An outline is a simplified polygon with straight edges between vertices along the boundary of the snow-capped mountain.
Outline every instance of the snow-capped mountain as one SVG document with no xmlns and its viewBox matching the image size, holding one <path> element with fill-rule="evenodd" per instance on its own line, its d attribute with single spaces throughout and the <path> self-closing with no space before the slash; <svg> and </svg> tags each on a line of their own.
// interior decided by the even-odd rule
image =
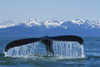
<svg viewBox="0 0 100 67">
<path fill-rule="evenodd" d="M 80 19 L 74 19 L 76 20 L 72 20 L 71 22 L 77 24 L 86 28 L 90 28 L 88 27 L 95 28 L 100 28 L 100 22 L 92 21 Z"/>
<path fill-rule="evenodd" d="M 87 36 L 100 36 L 100 22 L 95 21 L 91 21 L 82 19 L 77 19 L 69 21 L 58 20 L 54 19 L 43 21 L 42 21 L 35 19 L 31 19 L 27 21 L 22 23 L 16 24 L 11 21 L 7 21 L 6 24 L 0 24 L 0 36 L 29 36 L 38 37 L 47 35 L 51 36 L 64 35 L 72 35 Z"/>
<path fill-rule="evenodd" d="M 16 24 L 11 20 L 7 20 L 9 21 L 4 21 L 4 23 L 0 23 L 0 28 L 6 28 L 11 27 L 16 25 L 18 24 Z"/>
</svg>

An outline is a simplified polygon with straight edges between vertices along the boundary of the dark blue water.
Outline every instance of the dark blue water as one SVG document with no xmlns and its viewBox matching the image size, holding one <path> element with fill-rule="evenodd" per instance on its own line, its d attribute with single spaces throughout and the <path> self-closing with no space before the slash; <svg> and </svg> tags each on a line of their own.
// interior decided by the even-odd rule
<svg viewBox="0 0 100 67">
<path fill-rule="evenodd" d="M 22 67 L 100 67 L 100 38 L 98 37 L 83 37 L 84 41 L 84 46 L 85 58 L 75 59 L 58 59 L 55 57 L 46 57 L 48 56 L 42 57 L 37 57 L 39 56 L 35 57 L 31 57 L 25 58 L 26 57 L 20 58 L 14 58 L 8 57 L 4 57 L 4 55 L 3 51 L 6 45 L 10 42 L 14 40 L 21 39 L 25 37 L 0 37 L 0 67 L 19 67 L 17 66 Z"/>
</svg>

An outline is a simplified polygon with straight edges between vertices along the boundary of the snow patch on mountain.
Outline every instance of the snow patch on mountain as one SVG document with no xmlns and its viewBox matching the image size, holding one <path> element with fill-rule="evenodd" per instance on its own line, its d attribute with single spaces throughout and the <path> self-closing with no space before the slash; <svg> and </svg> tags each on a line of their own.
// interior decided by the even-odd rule
<svg viewBox="0 0 100 67">
<path fill-rule="evenodd" d="M 5 28 L 12 27 L 16 25 L 18 24 L 16 24 L 11 20 L 7 20 L 9 21 L 5 21 L 2 23 L 0 23 L 0 28 Z"/>
<path fill-rule="evenodd" d="M 48 20 L 44 22 L 44 26 L 45 24 L 46 28 L 50 28 L 51 26 L 54 27 L 61 26 L 61 24 L 65 23 L 63 21 L 53 20 Z"/>
<path fill-rule="evenodd" d="M 84 24 L 86 21 L 82 19 L 74 19 L 76 20 L 72 20 L 72 23 L 79 24 L 77 25 Z"/>
<path fill-rule="evenodd" d="M 42 25 L 40 21 L 35 19 L 31 19 L 27 22 L 25 22 L 25 26 L 30 27 L 34 26 L 38 26 Z"/>
<path fill-rule="evenodd" d="M 15 26 L 15 24 L 10 24 L 12 25 L 0 25 L 0 28 L 6 28 Z"/>
</svg>

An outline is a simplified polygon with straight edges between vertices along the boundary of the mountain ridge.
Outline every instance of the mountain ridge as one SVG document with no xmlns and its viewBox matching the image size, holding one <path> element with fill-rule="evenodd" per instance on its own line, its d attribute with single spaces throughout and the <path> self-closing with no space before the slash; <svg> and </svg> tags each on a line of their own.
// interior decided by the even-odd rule
<svg viewBox="0 0 100 67">
<path fill-rule="evenodd" d="M 0 36 L 27 36 L 38 37 L 47 36 L 45 35 L 52 36 L 67 35 L 71 35 L 86 36 L 100 36 L 100 22 L 95 21 L 91 21 L 82 19 L 78 19 L 67 21 L 52 19 L 53 20 L 40 21 L 35 19 L 32 19 L 28 20 L 29 21 L 23 23 L 15 24 L 13 23 L 12 25 L 12 22 L 7 25 L 8 24 L 0 25 Z"/>
</svg>

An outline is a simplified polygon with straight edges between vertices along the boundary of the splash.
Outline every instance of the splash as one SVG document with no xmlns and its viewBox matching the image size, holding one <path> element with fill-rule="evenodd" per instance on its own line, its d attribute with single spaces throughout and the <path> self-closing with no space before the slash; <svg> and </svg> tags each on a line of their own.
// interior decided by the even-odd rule
<svg viewBox="0 0 100 67">
<path fill-rule="evenodd" d="M 54 53 L 55 55 L 60 57 L 61 58 L 70 58 L 68 59 L 73 58 L 84 58 L 85 57 L 84 52 L 83 45 L 81 45 L 77 42 L 73 42 L 69 41 L 68 42 L 60 41 L 54 41 L 53 44 Z"/>
<path fill-rule="evenodd" d="M 73 42 L 67 41 L 69 42 L 61 41 L 53 41 L 53 45 L 52 45 L 54 52 L 54 56 L 62 58 L 70 58 L 68 59 L 73 58 L 84 58 L 85 57 L 84 52 L 83 45 L 81 45 L 77 42 Z M 23 57 L 38 56 L 45 56 L 46 54 L 46 49 L 44 44 L 40 42 L 37 42 L 33 43 L 21 46 L 12 48 L 10 49 L 6 52 L 4 52 L 6 58 L 7 57 Z"/>
</svg>

